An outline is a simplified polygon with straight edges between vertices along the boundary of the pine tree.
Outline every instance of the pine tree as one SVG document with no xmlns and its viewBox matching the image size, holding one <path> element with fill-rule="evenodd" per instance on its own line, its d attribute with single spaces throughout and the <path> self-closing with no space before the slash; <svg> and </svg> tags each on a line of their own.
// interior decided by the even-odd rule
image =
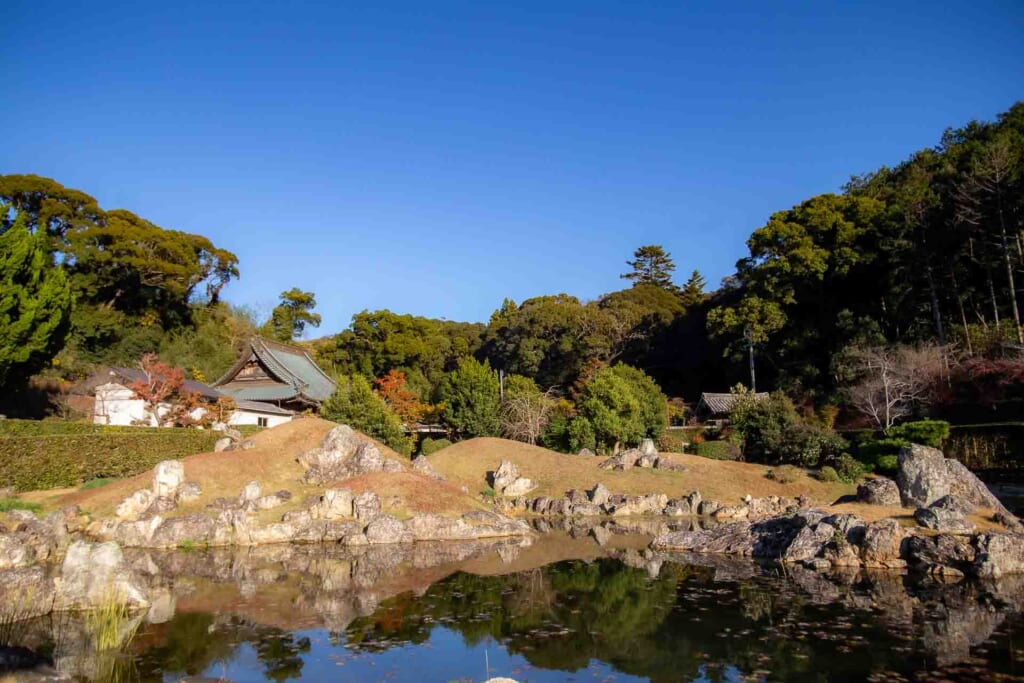
<svg viewBox="0 0 1024 683">
<path fill-rule="evenodd" d="M 31 234 L 23 218 L 19 218 L 10 229 L 0 235 L 0 387 L 10 387 L 24 382 L 32 375 L 47 366 L 64 345 L 69 333 L 72 298 L 67 278 L 63 270 L 54 264 L 49 247 L 48 237 L 45 233 Z"/>
<path fill-rule="evenodd" d="M 688 308 L 701 303 L 706 299 L 705 289 L 706 283 L 705 278 L 700 274 L 698 270 L 694 270 L 689 278 L 682 288 L 680 296 L 684 305 Z"/>
<path fill-rule="evenodd" d="M 634 252 L 634 260 L 626 263 L 634 270 L 619 277 L 632 280 L 634 285 L 652 285 L 675 291 L 676 287 L 672 280 L 672 273 L 675 269 L 675 265 L 670 256 L 661 245 L 647 245 L 639 248 Z"/>
</svg>

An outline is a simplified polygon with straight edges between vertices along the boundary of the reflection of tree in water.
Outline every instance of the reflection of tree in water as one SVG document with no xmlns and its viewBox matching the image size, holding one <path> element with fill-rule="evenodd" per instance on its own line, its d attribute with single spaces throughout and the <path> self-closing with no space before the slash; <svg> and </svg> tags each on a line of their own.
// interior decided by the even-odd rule
<svg viewBox="0 0 1024 683">
<path fill-rule="evenodd" d="M 160 680 L 162 672 L 198 675 L 218 663 L 226 663 L 234 658 L 238 647 L 245 642 L 251 643 L 258 659 L 263 664 L 265 677 L 269 680 L 282 681 L 301 678 L 303 663 L 300 654 L 310 651 L 309 638 L 296 638 L 294 634 L 277 628 L 261 626 L 236 618 L 218 623 L 214 614 L 206 612 L 182 612 L 176 614 L 166 625 L 160 644 L 147 649 L 138 656 L 140 676 L 143 680 L 153 679 Z"/>
</svg>

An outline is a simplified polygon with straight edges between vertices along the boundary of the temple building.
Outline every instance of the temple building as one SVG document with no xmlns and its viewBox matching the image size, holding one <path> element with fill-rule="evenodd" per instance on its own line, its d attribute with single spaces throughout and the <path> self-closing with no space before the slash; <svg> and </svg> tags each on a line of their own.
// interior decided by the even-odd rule
<svg viewBox="0 0 1024 683">
<path fill-rule="evenodd" d="M 316 364 L 309 353 L 302 348 L 261 338 L 253 338 L 239 359 L 213 386 L 219 391 L 232 397 L 237 401 L 253 401 L 272 404 L 281 408 L 297 412 L 309 410 L 317 411 L 322 402 L 334 393 L 336 385 Z"/>
</svg>

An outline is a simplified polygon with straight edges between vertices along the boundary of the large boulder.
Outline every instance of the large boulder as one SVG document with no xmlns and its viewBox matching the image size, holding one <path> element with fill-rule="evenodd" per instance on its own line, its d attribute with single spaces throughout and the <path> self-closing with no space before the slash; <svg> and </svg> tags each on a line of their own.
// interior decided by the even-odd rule
<svg viewBox="0 0 1024 683">
<path fill-rule="evenodd" d="M 876 477 L 866 481 L 858 486 L 857 493 L 857 499 L 861 502 L 875 505 L 892 506 L 897 507 L 901 505 L 900 489 L 896 482 L 886 477 Z"/>
<path fill-rule="evenodd" d="M 105 606 L 112 601 L 136 607 L 146 607 L 149 603 L 145 587 L 138 579 L 125 559 L 120 547 L 115 542 L 91 543 L 77 540 L 69 546 L 62 565 L 61 576 L 57 581 L 55 607 L 59 609 L 86 609 Z"/>
<path fill-rule="evenodd" d="M 191 514 L 164 520 L 156 529 L 149 544 L 151 547 L 168 548 L 203 546 L 213 543 L 217 526 L 216 521 L 205 514 L 199 513 Z"/>
<path fill-rule="evenodd" d="M 874 568 L 902 568 L 906 566 L 906 562 L 902 558 L 902 545 L 907 533 L 896 519 L 888 518 L 870 523 L 865 530 L 861 550 L 861 559 L 864 566 Z"/>
<path fill-rule="evenodd" d="M 640 449 L 627 449 L 603 461 L 599 464 L 599 468 L 610 470 L 625 470 L 630 469 L 636 465 L 638 460 L 644 455 Z"/>
<path fill-rule="evenodd" d="M 319 501 L 311 510 L 314 516 L 329 520 L 353 517 L 354 513 L 353 503 L 354 497 L 350 490 L 344 489 L 326 489 Z"/>
<path fill-rule="evenodd" d="M 522 496 L 537 488 L 537 484 L 531 480 L 521 476 L 518 467 L 510 461 L 502 461 L 490 477 L 493 490 L 499 495 L 510 497 Z"/>
<path fill-rule="evenodd" d="M 384 471 L 402 471 L 402 466 L 398 463 L 385 459 L 376 444 L 360 436 L 346 425 L 339 425 L 331 430 L 323 439 L 320 446 L 305 452 L 298 457 L 298 461 L 305 470 L 304 478 L 307 483 L 323 483 L 341 480 L 369 473 Z"/>
<path fill-rule="evenodd" d="M 379 515 L 367 525 L 365 533 L 367 541 L 371 544 L 407 543 L 414 540 L 413 534 L 399 519 L 386 515 Z"/>
<path fill-rule="evenodd" d="M 902 448 L 899 456 L 897 482 L 904 505 L 918 507 L 928 507 L 945 496 L 952 495 L 973 506 L 990 509 L 1010 520 L 1016 520 L 1013 516 L 980 480 L 956 459 L 945 458 L 940 450 L 915 444 Z"/>
<path fill-rule="evenodd" d="M 973 568 L 976 575 L 985 578 L 997 578 L 1009 574 L 1024 573 L 1024 534 L 992 534 L 979 537 L 977 541 L 978 551 Z"/>
<path fill-rule="evenodd" d="M 427 458 L 422 455 L 417 455 L 412 461 L 412 468 L 414 472 L 421 474 L 435 480 L 444 481 L 445 477 L 436 471 Z"/>
<path fill-rule="evenodd" d="M 639 449 L 642 455 L 649 456 L 657 456 L 658 452 L 653 440 L 649 438 L 642 439 L 641 445 Z"/>
<path fill-rule="evenodd" d="M 588 493 L 591 503 L 600 506 L 606 504 L 611 496 L 611 492 L 603 484 L 599 482 Z"/>
<path fill-rule="evenodd" d="M 28 566 L 34 563 L 35 559 L 35 553 L 32 547 L 24 542 L 13 534 L 0 534 L 0 570 L 19 568 Z"/>
<path fill-rule="evenodd" d="M 136 520 L 146 512 L 153 503 L 157 496 L 150 489 L 141 489 L 136 491 L 119 503 L 115 510 L 115 514 L 118 518 L 128 520 Z"/>
<path fill-rule="evenodd" d="M 174 497 L 178 489 L 185 481 L 185 472 L 183 462 L 175 460 L 162 461 L 154 467 L 154 472 L 152 488 L 154 495 L 159 496 Z"/>
<path fill-rule="evenodd" d="M 353 501 L 353 509 L 355 517 L 361 521 L 368 522 L 380 515 L 382 510 L 382 505 L 380 499 L 377 494 L 371 491 L 364 491 L 355 497 Z"/>
</svg>

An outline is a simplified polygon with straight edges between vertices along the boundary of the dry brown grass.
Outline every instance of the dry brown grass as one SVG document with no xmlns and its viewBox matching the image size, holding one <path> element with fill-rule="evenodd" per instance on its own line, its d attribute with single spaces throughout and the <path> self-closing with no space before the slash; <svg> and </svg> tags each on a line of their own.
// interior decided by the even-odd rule
<svg viewBox="0 0 1024 683">
<path fill-rule="evenodd" d="M 247 483 L 256 479 L 265 494 L 284 489 L 292 493 L 292 500 L 286 505 L 261 513 L 260 518 L 266 521 L 279 518 L 286 511 L 300 507 L 307 496 L 319 495 L 328 486 L 304 484 L 301 480 L 303 471 L 296 459 L 299 454 L 318 445 L 335 423 L 317 418 L 303 418 L 259 433 L 253 437 L 257 447 L 249 450 L 197 454 L 183 459 L 187 480 L 200 483 L 202 490 L 201 498 L 180 507 L 169 517 L 203 510 L 208 503 L 217 497 L 236 498 Z M 356 491 L 375 490 L 386 503 L 396 496 L 402 500 L 400 505 L 392 505 L 390 511 L 403 516 L 417 512 L 435 512 L 453 514 L 478 508 L 481 504 L 455 487 L 409 472 L 392 474 L 382 473 L 346 480 L 336 485 Z M 90 490 L 65 490 L 61 492 L 40 492 L 25 495 L 25 499 L 44 504 L 49 509 L 75 504 L 94 516 L 111 516 L 119 502 L 136 490 L 151 486 L 152 470 Z M 408 459 L 378 443 L 384 456 L 408 466 Z"/>
<path fill-rule="evenodd" d="M 686 466 L 686 471 L 678 472 L 635 468 L 627 471 L 608 471 L 597 468 L 602 458 L 567 455 L 527 444 L 495 438 L 479 438 L 458 443 L 428 456 L 431 464 L 454 483 L 467 486 L 474 493 L 487 489 L 486 473 L 495 469 L 502 460 L 510 460 L 518 466 L 522 474 L 538 483 L 539 487 L 533 495 L 563 496 L 568 489 L 588 489 L 600 481 L 613 492 L 631 494 L 664 493 L 673 498 L 697 489 L 706 498 L 729 504 L 736 503 L 747 494 L 757 497 L 772 495 L 787 496 L 806 495 L 818 503 L 827 504 L 854 492 L 855 486 L 843 483 L 823 483 L 804 474 L 796 482 L 784 484 L 765 478 L 769 466 L 714 460 L 692 455 L 666 454 L 671 459 Z"/>
</svg>

